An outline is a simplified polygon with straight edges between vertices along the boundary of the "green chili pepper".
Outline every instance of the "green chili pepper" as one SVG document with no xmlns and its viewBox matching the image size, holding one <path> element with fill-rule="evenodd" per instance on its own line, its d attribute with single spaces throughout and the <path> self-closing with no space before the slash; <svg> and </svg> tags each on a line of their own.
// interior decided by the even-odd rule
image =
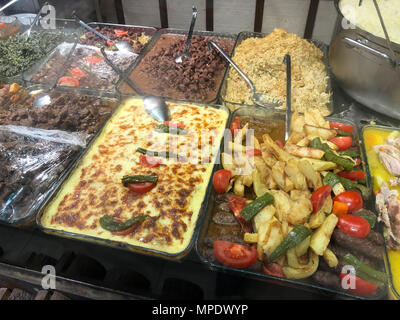
<svg viewBox="0 0 400 320">
<path fill-rule="evenodd" d="M 130 227 L 136 223 L 143 220 L 148 217 L 151 217 L 148 215 L 140 215 L 125 221 L 126 222 L 119 222 L 117 221 L 112 217 L 108 215 L 103 215 L 99 220 L 100 224 L 102 228 L 111 232 L 115 232 L 124 230 Z"/>
<path fill-rule="evenodd" d="M 356 269 L 356 272 L 361 272 L 365 274 L 370 277 L 382 282 L 386 282 L 387 280 L 387 274 L 374 269 L 371 267 L 363 263 L 354 256 L 352 254 L 348 253 L 343 258 L 344 263 L 351 265 Z"/>
<path fill-rule="evenodd" d="M 267 192 L 263 195 L 257 198 L 253 201 L 245 206 L 241 211 L 240 214 L 243 219 L 247 221 L 249 221 L 262 209 L 266 206 L 272 204 L 273 204 L 274 200 L 273 196 Z"/>
<path fill-rule="evenodd" d="M 166 124 L 160 124 L 155 127 L 155 131 L 162 133 L 168 133 L 180 135 L 184 135 L 188 133 L 188 131 L 184 129 L 174 126 L 169 126 Z"/>
<path fill-rule="evenodd" d="M 157 183 L 158 179 L 158 176 L 156 175 L 139 175 L 131 176 L 127 175 L 122 178 L 122 182 L 125 187 L 130 183 L 137 183 L 146 182 Z"/>
<path fill-rule="evenodd" d="M 140 147 L 136 149 L 137 152 L 142 154 L 145 155 L 156 157 L 163 157 L 168 159 L 169 158 L 179 158 L 179 156 L 173 153 L 167 151 L 163 151 L 161 152 L 148 150 Z"/>
</svg>

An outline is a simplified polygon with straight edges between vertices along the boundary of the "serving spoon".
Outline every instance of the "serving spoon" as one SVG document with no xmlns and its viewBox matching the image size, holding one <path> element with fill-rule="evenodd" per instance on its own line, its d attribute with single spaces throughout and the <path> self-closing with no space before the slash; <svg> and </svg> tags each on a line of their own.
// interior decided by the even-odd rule
<svg viewBox="0 0 400 320">
<path fill-rule="evenodd" d="M 93 33 L 108 43 L 113 43 L 118 50 L 123 51 L 132 51 L 132 47 L 128 42 L 124 41 L 119 41 L 115 42 L 113 41 L 109 38 L 100 33 L 96 30 L 88 25 L 84 22 L 77 16 L 75 12 L 74 12 L 72 16 L 75 20 L 78 23 L 83 27 L 89 31 Z"/>
<path fill-rule="evenodd" d="M 185 50 L 176 57 L 175 60 L 176 63 L 182 63 L 182 58 L 185 57 L 191 57 L 190 53 L 189 52 L 190 45 L 193 33 L 193 31 L 197 16 L 197 10 L 195 6 L 193 6 L 192 9 L 192 18 L 188 34 L 185 47 Z"/>
<path fill-rule="evenodd" d="M 258 105 L 266 107 L 277 107 L 282 105 L 282 102 L 280 100 L 271 97 L 266 94 L 261 93 L 257 93 L 254 85 L 252 82 L 246 75 L 229 57 L 212 39 L 208 43 L 208 48 L 211 49 L 211 46 L 217 50 L 236 70 L 243 78 L 247 83 L 250 87 L 253 93 L 252 100 Z"/>
<path fill-rule="evenodd" d="M 118 67 L 110 60 L 105 51 L 103 46 L 101 52 L 106 61 L 119 76 L 121 76 L 124 81 L 128 83 L 129 86 L 141 95 L 144 96 L 143 103 L 144 101 L 144 106 L 147 112 L 156 120 L 160 122 L 164 122 L 169 120 L 169 110 L 166 104 L 164 99 L 158 96 L 148 95 L 131 79 Z"/>
<path fill-rule="evenodd" d="M 284 63 L 286 63 L 286 80 L 287 78 L 286 85 L 286 102 L 285 127 L 285 140 L 286 142 L 289 138 L 290 133 L 291 115 L 291 55 L 287 54 L 284 59 Z"/>
</svg>

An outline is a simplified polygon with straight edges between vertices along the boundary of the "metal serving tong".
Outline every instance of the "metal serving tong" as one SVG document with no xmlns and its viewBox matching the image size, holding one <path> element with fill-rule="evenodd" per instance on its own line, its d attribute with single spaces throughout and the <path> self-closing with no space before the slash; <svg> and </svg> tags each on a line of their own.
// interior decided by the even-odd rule
<svg viewBox="0 0 400 320">
<path fill-rule="evenodd" d="M 193 33 L 193 31 L 197 16 L 197 10 L 195 6 L 193 6 L 192 9 L 192 18 L 188 34 L 185 47 L 185 50 L 176 57 L 175 60 L 176 63 L 182 63 L 182 58 L 185 57 L 189 57 L 191 56 L 189 52 L 190 45 Z"/>
<path fill-rule="evenodd" d="M 285 120 L 286 125 L 285 126 L 285 140 L 286 142 L 289 138 L 290 133 L 291 117 L 291 66 L 291 57 L 288 53 L 285 57 L 283 62 L 286 63 L 286 80 L 287 78 L 286 85 L 287 83 L 286 90 L 286 111 Z"/>
<path fill-rule="evenodd" d="M 250 87 L 253 93 L 253 101 L 258 105 L 266 107 L 277 107 L 283 104 L 282 103 L 282 102 L 275 98 L 273 98 L 267 95 L 268 94 L 257 93 L 254 85 L 252 82 L 234 62 L 229 57 L 212 39 L 208 43 L 208 48 L 211 49 L 211 46 L 219 52 L 236 70 L 244 79 Z"/>
<path fill-rule="evenodd" d="M 125 72 L 124 72 L 112 62 L 105 52 L 104 47 L 102 47 L 101 52 L 106 61 L 119 76 L 121 76 L 124 81 L 128 83 L 129 86 L 141 95 L 144 96 L 143 103 L 144 101 L 144 106 L 148 113 L 156 120 L 160 122 L 164 122 L 169 120 L 169 110 L 163 98 L 151 95 L 147 95 L 134 81 L 127 76 Z"/>
<path fill-rule="evenodd" d="M 391 54 L 391 58 L 392 62 L 396 67 L 400 68 L 400 60 L 397 56 L 394 50 L 390 40 L 389 35 L 386 28 L 380 9 L 378 5 L 377 0 L 373 0 L 375 7 L 379 17 L 382 28 L 384 32 L 387 44 Z"/>
<path fill-rule="evenodd" d="M 39 10 L 35 17 L 33 21 L 27 30 L 23 32 L 23 36 L 24 34 L 28 39 L 30 36 L 31 32 L 33 28 L 36 24 L 40 18 L 41 17 L 41 13 L 42 9 L 46 6 L 48 6 L 48 2 L 46 2 Z"/>
</svg>

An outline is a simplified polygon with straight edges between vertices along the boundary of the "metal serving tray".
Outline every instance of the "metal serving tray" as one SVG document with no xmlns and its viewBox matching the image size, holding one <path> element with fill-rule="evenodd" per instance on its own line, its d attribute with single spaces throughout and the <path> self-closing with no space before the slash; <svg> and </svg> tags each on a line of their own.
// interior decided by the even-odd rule
<svg viewBox="0 0 400 320">
<path fill-rule="evenodd" d="M 99 98 L 104 101 L 108 101 L 114 104 L 114 109 L 103 123 L 100 123 L 99 128 L 95 134 L 89 135 L 87 140 L 86 147 L 79 150 L 73 155 L 71 160 L 67 166 L 62 174 L 56 179 L 51 184 L 48 191 L 42 195 L 42 198 L 33 205 L 31 207 L 28 214 L 23 218 L 19 219 L 15 219 L 10 222 L 0 220 L 0 223 L 14 226 L 19 227 L 30 227 L 35 224 L 35 217 L 38 211 L 44 204 L 57 186 L 66 178 L 66 174 L 70 171 L 74 164 L 81 156 L 94 139 L 95 136 L 101 131 L 105 124 L 112 115 L 118 105 L 119 99 L 99 96 L 90 95 L 83 92 L 76 92 L 76 90 L 67 90 L 59 88 L 55 88 L 49 92 L 49 94 L 54 93 L 70 92 L 74 92 L 79 94 L 83 96 L 90 96 L 94 98 Z M 46 90 L 50 88 L 46 86 L 37 85 L 26 88 L 28 92 L 32 92 L 38 90 Z"/>
<path fill-rule="evenodd" d="M 156 28 L 152 27 L 141 26 L 129 25 L 116 24 L 102 23 L 92 22 L 87 24 L 94 28 L 97 26 L 102 27 L 110 26 L 108 27 L 122 28 L 120 27 L 133 29 L 136 33 L 144 33 L 152 38 L 155 31 L 156 33 Z M 86 93 L 89 93 L 93 95 L 99 95 L 112 97 L 120 94 L 116 91 L 116 87 L 120 80 L 119 76 L 118 79 L 115 83 L 111 84 L 109 88 L 102 89 L 94 88 L 77 88 L 77 90 L 81 90 Z M 86 30 L 83 27 L 79 26 L 77 28 L 77 34 L 78 36 L 73 51 L 69 54 L 68 58 L 65 63 L 64 68 L 65 70 L 68 66 L 70 60 L 73 55 L 77 45 L 79 44 L 79 40 L 81 36 L 85 34 Z M 142 51 L 143 52 L 148 43 L 152 40 L 150 38 L 144 47 Z M 140 57 L 141 53 L 139 53 L 134 62 Z M 57 87 L 67 87 L 62 85 L 57 85 Z M 61 73 L 59 77 L 63 76 Z"/>
<path fill-rule="evenodd" d="M 48 195 L 38 213 L 36 216 L 36 223 L 39 228 L 46 233 L 57 236 L 80 240 L 81 241 L 90 242 L 111 247 L 130 251 L 150 256 L 159 257 L 169 260 L 181 260 L 190 252 L 196 240 L 198 232 L 204 218 L 204 214 L 209 201 L 209 196 L 212 189 L 212 177 L 217 167 L 217 163 L 213 165 L 213 169 L 210 178 L 201 206 L 194 230 L 190 242 L 186 248 L 180 252 L 175 254 L 168 253 L 153 249 L 149 249 L 138 246 L 101 238 L 74 233 L 50 228 L 43 226 L 41 219 L 47 207 L 62 188 L 64 182 L 66 182 L 71 175 L 84 159 L 85 154 L 89 151 L 103 130 L 106 124 L 104 124 L 103 128 L 97 132 L 96 136 L 91 141 L 88 145 L 85 151 L 80 154 L 79 158 L 66 172 L 62 179 L 60 179 Z M 228 116 L 226 123 L 226 125 L 230 122 L 231 114 L 229 110 L 225 106 L 206 104 L 202 104 L 191 102 L 186 102 L 186 104 L 193 104 L 199 106 L 204 106 L 224 110 Z M 123 103 L 121 102 L 120 106 L 114 110 L 113 115 L 122 107 Z M 173 100 L 169 100 L 167 102 L 183 103 L 181 101 Z M 215 158 L 218 159 L 219 155 Z M 139 95 L 137 98 L 141 98 Z"/>
<path fill-rule="evenodd" d="M 236 274 L 251 278 L 262 280 L 270 283 L 311 291 L 318 291 L 322 293 L 333 294 L 349 298 L 370 300 L 383 299 L 386 294 L 386 287 L 377 295 L 370 297 L 363 297 L 346 292 L 320 285 L 310 279 L 298 280 L 282 278 L 265 274 L 253 268 L 241 269 L 232 268 L 216 262 L 210 261 L 205 254 L 206 247 L 205 242 L 212 223 L 212 218 L 214 214 L 216 192 L 213 190 L 210 195 L 208 206 L 205 213 L 205 220 L 200 230 L 196 243 L 196 250 L 200 260 L 212 270 L 218 270 L 229 273 Z M 285 122 L 285 113 L 267 108 L 255 106 L 245 106 L 234 111 L 231 118 L 232 120 L 235 116 L 259 119 L 281 121 Z M 354 125 L 355 128 L 353 136 L 355 141 L 359 141 L 357 126 L 351 121 L 333 117 L 327 117 L 326 119 L 331 121 Z M 370 196 L 369 201 L 364 202 L 366 208 L 371 208 L 373 200 Z M 361 146 L 359 146 L 359 150 L 362 162 L 365 163 L 361 151 Z M 381 269 L 385 269 L 383 259 Z"/>
<path fill-rule="evenodd" d="M 225 98 L 227 87 L 227 81 L 229 77 L 229 73 L 234 70 L 230 65 L 224 77 L 222 86 L 220 91 L 220 95 L 221 102 L 233 111 L 243 106 L 252 106 L 226 100 Z M 324 54 L 323 61 L 325 65 L 328 76 L 328 81 L 327 92 L 332 93 L 332 74 L 330 70 L 328 53 L 329 47 L 325 44 L 317 40 L 312 40 L 306 39 L 322 50 Z M 239 33 L 237 41 L 235 46 L 233 50 L 232 57 L 234 57 L 237 47 L 245 40 L 249 38 L 262 38 L 268 35 L 268 33 L 260 33 L 244 31 Z M 334 112 L 334 106 L 332 94 L 331 93 L 330 101 L 327 107 L 329 111 L 329 115 L 332 115 Z M 276 108 L 270 107 L 271 110 L 285 111 L 285 109 Z M 283 61 L 284 56 L 281 60 Z"/>
<path fill-rule="evenodd" d="M 366 161 L 366 168 L 369 184 L 375 191 L 374 184 L 373 175 L 370 168 L 368 159 L 367 152 L 366 144 L 364 138 L 364 130 L 372 128 L 390 132 L 395 130 L 400 131 L 400 128 L 383 126 L 377 125 L 363 125 L 361 133 L 362 131 L 361 141 L 364 158 Z M 396 271 L 396 277 L 400 277 L 400 270 L 394 270 L 391 266 L 389 258 L 389 250 L 386 244 L 386 239 L 385 241 L 384 247 L 385 257 L 385 263 L 386 271 L 389 277 L 389 287 L 391 292 L 391 298 L 398 300 L 400 300 L 400 288 L 396 288 L 394 284 L 394 277 L 393 275 Z M 375 192 L 373 192 L 372 199 L 375 204 Z M 376 211 L 375 207 L 373 211 Z"/>
<path fill-rule="evenodd" d="M 170 28 L 166 28 L 158 30 L 150 41 L 149 41 L 139 57 L 125 73 L 129 75 L 139 66 L 141 62 L 156 44 L 160 37 L 166 34 L 177 35 L 187 35 L 187 30 L 176 29 Z M 220 38 L 228 38 L 233 40 L 234 42 L 233 48 L 235 48 L 237 41 L 237 34 L 225 33 L 221 33 L 206 31 L 193 31 L 193 36 L 198 36 Z M 197 101 L 198 103 L 213 104 L 219 104 L 219 94 L 228 68 L 226 68 L 225 72 L 220 84 L 218 85 L 218 89 L 216 92 L 215 98 L 209 101 Z M 117 89 L 119 93 L 123 96 L 127 96 L 138 95 L 134 92 L 123 92 L 121 89 L 121 85 L 125 82 L 121 79 L 117 85 Z M 178 99 L 175 97 L 169 97 L 165 96 L 164 98 L 171 99 L 178 101 L 187 101 L 184 99 Z M 138 83 L 139 88 L 141 83 Z"/>
<path fill-rule="evenodd" d="M 73 38 L 77 36 L 79 31 L 77 28 L 77 25 L 75 21 L 70 19 L 55 19 L 56 29 L 44 29 L 39 25 L 34 26 L 31 31 L 42 31 L 47 30 L 48 32 L 57 31 L 64 31 L 67 35 L 67 39 L 64 41 L 71 40 L 69 37 Z M 3 82 L 9 83 L 16 82 L 20 84 L 25 84 L 25 78 L 24 74 L 29 75 L 30 71 L 36 68 L 47 59 L 48 54 L 47 54 L 36 62 L 30 67 L 18 74 L 10 77 L 2 76 L 0 74 L 0 81 L 5 81 Z M 50 21 L 50 23 L 54 21 Z"/>
</svg>

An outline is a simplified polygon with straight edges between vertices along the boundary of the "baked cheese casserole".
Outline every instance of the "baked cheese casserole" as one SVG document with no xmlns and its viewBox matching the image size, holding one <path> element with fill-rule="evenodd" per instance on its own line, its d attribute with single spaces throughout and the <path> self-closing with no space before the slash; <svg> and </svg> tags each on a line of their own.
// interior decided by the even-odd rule
<svg viewBox="0 0 400 320">
<path fill-rule="evenodd" d="M 190 243 L 210 178 L 229 114 L 226 110 L 205 106 L 167 102 L 171 115 L 169 125 L 181 124 L 185 134 L 166 132 L 156 129 L 167 125 L 155 121 L 145 110 L 141 98 L 125 100 L 109 121 L 55 196 L 44 210 L 40 220 L 42 226 L 49 231 L 62 231 L 77 235 L 91 236 L 99 240 L 110 240 L 173 255 L 183 252 Z M 134 192 L 121 182 L 125 176 L 156 176 L 158 180 L 150 191 L 143 193 Z M 107 215 L 112 224 L 123 223 L 133 218 L 143 216 L 142 220 L 131 227 L 128 232 L 115 232 L 105 229 L 100 222 Z M 158 152 L 164 156 L 154 153 L 148 159 L 156 159 L 158 165 L 151 167 L 142 164 L 143 149 Z M 179 155 L 179 159 L 175 159 L 172 154 Z M 168 152 L 171 157 L 165 157 Z"/>
</svg>

